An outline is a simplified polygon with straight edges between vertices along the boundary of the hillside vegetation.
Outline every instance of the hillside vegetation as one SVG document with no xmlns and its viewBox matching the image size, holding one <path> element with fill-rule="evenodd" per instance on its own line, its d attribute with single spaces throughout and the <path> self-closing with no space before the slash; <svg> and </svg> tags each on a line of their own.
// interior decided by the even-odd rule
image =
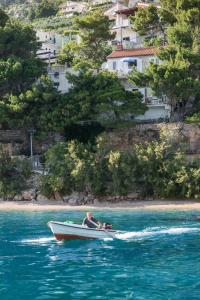
<svg viewBox="0 0 200 300">
<path fill-rule="evenodd" d="M 25 0 L 0 0 L 0 5 L 4 7 L 6 7 L 10 5 L 19 4 L 23 4 L 29 1 Z"/>
</svg>

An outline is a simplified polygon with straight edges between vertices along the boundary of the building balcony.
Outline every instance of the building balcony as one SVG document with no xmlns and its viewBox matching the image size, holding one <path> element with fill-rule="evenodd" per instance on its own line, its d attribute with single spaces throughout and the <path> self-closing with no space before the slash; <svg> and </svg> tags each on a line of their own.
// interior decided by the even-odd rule
<svg viewBox="0 0 200 300">
<path fill-rule="evenodd" d="M 128 19 L 124 19 L 126 20 L 120 20 L 120 21 L 115 23 L 112 28 L 114 30 L 121 28 L 124 28 L 132 26 L 131 25 L 130 20 Z"/>
<path fill-rule="evenodd" d="M 116 40 L 112 41 L 112 44 L 113 50 L 120 50 L 124 49 L 124 50 L 128 49 L 132 49 L 137 48 L 140 43 L 139 44 L 139 40 L 136 39 L 135 41 L 122 41 L 122 43 Z"/>
<path fill-rule="evenodd" d="M 49 38 L 45 39 L 44 43 L 49 44 L 55 45 L 56 43 L 56 39 L 54 38 Z"/>
<path fill-rule="evenodd" d="M 149 106 L 164 106 L 168 104 L 168 102 L 166 96 L 161 97 L 163 98 L 158 98 L 153 96 L 149 96 L 151 97 L 148 97 L 145 99 L 145 103 Z"/>
<path fill-rule="evenodd" d="M 117 75 L 119 79 L 123 79 L 127 78 L 127 76 L 131 73 L 133 69 L 131 68 L 132 69 L 127 69 L 121 70 L 123 69 L 114 70 L 112 71 L 116 72 Z"/>
</svg>

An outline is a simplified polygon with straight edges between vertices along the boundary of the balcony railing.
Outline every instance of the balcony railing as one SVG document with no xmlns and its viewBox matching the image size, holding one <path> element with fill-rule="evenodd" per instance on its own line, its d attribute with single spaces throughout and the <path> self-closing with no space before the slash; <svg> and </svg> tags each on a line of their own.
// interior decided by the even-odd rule
<svg viewBox="0 0 200 300">
<path fill-rule="evenodd" d="M 162 98 L 152 97 L 147 97 L 145 102 L 146 102 L 147 105 L 156 105 L 154 106 L 159 105 L 167 104 L 167 99 L 164 95 Z"/>
<path fill-rule="evenodd" d="M 137 40 L 135 41 L 123 41 L 122 43 L 118 41 L 114 41 L 116 40 L 112 41 L 112 44 L 113 50 L 120 49 L 132 49 L 137 47 L 138 45 Z"/>
<path fill-rule="evenodd" d="M 136 47 L 137 43 L 137 39 L 136 41 L 123 41 L 122 43 L 123 49 L 134 49 L 132 48 Z"/>
<path fill-rule="evenodd" d="M 130 20 L 128 19 L 124 19 L 126 20 L 120 20 L 120 21 L 115 23 L 112 28 L 113 29 L 117 29 L 123 27 L 123 28 L 126 27 L 130 27 L 131 25 Z"/>
</svg>

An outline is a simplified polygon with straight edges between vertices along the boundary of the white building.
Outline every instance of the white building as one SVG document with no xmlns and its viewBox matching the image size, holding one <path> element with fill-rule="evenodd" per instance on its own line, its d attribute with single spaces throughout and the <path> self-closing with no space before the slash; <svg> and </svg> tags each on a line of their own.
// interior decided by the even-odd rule
<svg viewBox="0 0 200 300">
<path fill-rule="evenodd" d="M 113 51 L 107 58 L 107 62 L 103 64 L 103 68 L 105 68 L 109 71 L 116 72 L 121 80 L 123 81 L 125 87 L 130 90 L 137 89 L 143 94 L 144 98 L 143 98 L 149 109 L 144 115 L 138 116 L 134 116 L 135 119 L 142 120 L 146 120 L 165 119 L 170 117 L 170 107 L 167 103 L 166 98 L 159 99 L 153 95 L 152 90 L 146 87 L 139 89 L 135 86 L 127 81 L 127 76 L 135 67 L 138 71 L 143 72 L 150 62 L 159 63 L 156 53 L 157 49 L 153 47 L 143 47 L 143 40 L 132 28 L 129 17 L 134 14 L 141 4 L 141 7 L 147 3 L 140 3 L 135 6 L 130 3 L 128 7 L 120 3 L 116 3 L 108 10 L 104 14 L 109 17 L 111 24 L 111 31 L 116 33 L 115 40 L 111 43 L 116 46 L 117 50 Z M 72 40 L 79 38 L 75 36 L 68 36 L 68 37 L 52 32 L 48 32 L 38 31 L 37 34 L 38 38 L 42 44 L 40 51 L 38 51 L 38 56 L 48 63 L 48 73 L 56 88 L 63 93 L 66 93 L 71 86 L 66 78 L 66 72 L 74 72 L 65 65 L 58 65 L 56 57 L 66 42 Z"/>
<path fill-rule="evenodd" d="M 67 17 L 71 17 L 75 15 L 75 14 L 79 14 L 83 13 L 87 11 L 87 3 L 82 2 L 70 1 L 66 1 L 66 2 L 62 4 L 59 6 L 59 10 L 61 14 Z"/>
<path fill-rule="evenodd" d="M 70 68 L 64 65 L 55 64 L 48 66 L 48 74 L 52 81 L 53 81 L 54 85 L 61 93 L 65 93 L 68 92 L 71 85 L 68 80 L 67 81 L 66 74 L 67 72 L 72 73 L 76 72 L 74 71 Z"/>
<path fill-rule="evenodd" d="M 110 8 L 104 12 L 104 15 L 108 17 L 110 21 L 116 22 L 117 12 L 118 11 L 121 9 L 125 9 L 128 7 L 120 3 L 116 3 L 114 4 L 113 4 L 111 8 Z"/>
<path fill-rule="evenodd" d="M 143 44 L 143 40 L 139 35 L 138 33 L 134 31 L 131 24 L 130 17 L 134 15 L 138 7 L 134 7 L 132 8 L 119 9 L 116 13 L 116 21 L 112 29 L 116 34 L 115 40 L 114 43 L 119 46 L 118 47 L 118 48 L 122 47 L 122 49 L 131 49 L 135 47 L 141 47 Z"/>
<path fill-rule="evenodd" d="M 40 31 L 40 30 L 36 32 L 36 37 L 37 35 L 38 40 L 42 45 L 40 50 L 39 50 L 37 54 L 42 58 L 53 58 L 57 56 L 62 48 L 63 48 L 64 44 L 65 43 L 71 39 L 70 37 L 59 34 L 55 32 L 45 31 Z"/>
<path fill-rule="evenodd" d="M 64 65 L 59 65 L 57 62 L 57 57 L 66 42 L 76 39 L 77 37 L 73 35 L 65 36 L 54 32 L 38 31 L 36 32 L 37 36 L 42 45 L 40 50 L 37 52 L 37 56 L 41 59 L 46 62 L 48 66 L 47 69 L 48 74 L 52 80 L 56 88 L 63 93 L 66 93 L 69 89 L 70 85 L 67 79 L 66 78 L 66 72 L 71 72 L 73 71 L 66 66 Z"/>
<path fill-rule="evenodd" d="M 130 16 L 134 15 L 138 8 L 137 6 L 129 8 L 121 4 L 115 4 L 115 5 L 104 13 L 104 15 L 109 17 L 109 19 L 112 23 L 111 24 L 111 32 L 116 34 L 115 35 L 115 39 L 112 41 L 112 45 L 116 47 L 118 49 L 131 49 L 135 47 L 141 47 L 143 44 L 143 40 L 138 34 L 138 33 L 133 30 L 131 25 Z"/>
<path fill-rule="evenodd" d="M 151 89 L 147 87 L 141 88 L 139 89 L 135 86 L 129 83 L 126 79 L 127 76 L 135 67 L 138 72 L 144 72 L 145 68 L 149 65 L 150 62 L 159 63 L 159 61 L 156 55 L 157 49 L 153 47 L 143 48 L 139 48 L 122 50 L 116 50 L 111 53 L 107 58 L 107 63 L 105 67 L 108 71 L 115 72 L 117 73 L 118 77 L 122 79 L 126 88 L 132 90 L 138 89 L 142 93 L 144 97 L 143 100 L 148 106 L 148 111 L 143 115 L 134 118 L 140 120 L 145 120 L 166 119 L 170 117 L 170 106 L 168 105 L 165 97 L 161 98 L 155 97 Z"/>
</svg>

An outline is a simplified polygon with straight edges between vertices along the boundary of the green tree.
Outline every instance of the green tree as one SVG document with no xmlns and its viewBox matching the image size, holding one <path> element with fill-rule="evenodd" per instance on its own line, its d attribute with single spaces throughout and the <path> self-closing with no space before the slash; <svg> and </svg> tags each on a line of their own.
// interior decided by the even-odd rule
<svg viewBox="0 0 200 300">
<path fill-rule="evenodd" d="M 24 25 L 14 20 L 6 18 L 3 26 L 0 26 L 0 101 L 1 111 L 0 122 L 6 118 L 3 114 L 3 112 L 7 112 L 9 102 L 12 97 L 19 99 L 19 95 L 27 91 L 27 89 L 30 89 L 32 85 L 42 74 L 46 72 L 46 67 L 44 63 L 38 58 L 37 59 L 36 53 L 40 46 L 37 40 L 34 30 L 28 25 Z M 11 120 L 7 119 L 8 126 Z"/>
<path fill-rule="evenodd" d="M 19 22 L 8 19 L 4 27 L 0 27 L 0 97 L 2 98 L 9 93 L 10 94 L 18 94 L 30 87 L 33 82 L 42 74 L 45 72 L 45 66 L 41 60 L 36 57 L 36 53 L 40 46 L 37 40 L 34 30 L 28 25 L 23 25 Z"/>
<path fill-rule="evenodd" d="M 58 63 L 62 64 L 66 64 L 69 67 L 71 67 L 73 64 L 75 57 L 75 53 L 77 49 L 77 42 L 75 41 L 69 41 L 71 42 L 67 42 L 61 50 L 58 59 Z"/>
<path fill-rule="evenodd" d="M 125 150 L 115 150 L 109 146 L 104 144 L 103 139 L 99 137 L 95 146 L 87 145 L 73 141 L 68 142 L 55 145 L 47 152 L 46 159 L 46 166 L 49 170 L 48 175 L 42 176 L 41 183 L 42 190 L 46 195 L 51 196 L 58 192 L 63 195 L 72 193 L 74 191 L 78 192 L 91 193 L 98 196 L 109 195 L 115 195 L 113 196 L 124 195 L 137 191 L 140 196 L 147 197 L 151 196 L 156 198 L 161 197 L 170 198 L 168 197 L 181 198 L 194 198 L 199 199 L 200 195 L 200 172 L 199 161 L 189 165 L 184 156 L 178 149 L 177 143 L 169 142 L 169 139 L 151 142 L 143 145 L 134 145 L 133 149 Z"/>
<path fill-rule="evenodd" d="M 71 61 L 71 53 L 74 52 L 73 65 L 79 68 L 83 66 L 88 67 L 92 69 L 100 69 L 102 64 L 106 59 L 107 55 L 111 52 L 111 48 L 108 45 L 108 41 L 114 39 L 114 34 L 111 34 L 109 26 L 109 19 L 101 13 L 97 11 L 95 11 L 86 15 L 80 16 L 74 19 L 72 26 L 74 31 L 75 30 L 78 35 L 80 39 L 79 43 L 71 45 L 72 51 L 70 51 L 68 46 L 65 52 L 66 56 L 66 61 Z M 67 57 L 69 52 L 69 59 Z"/>
<path fill-rule="evenodd" d="M 26 128 L 35 128 L 39 134 L 46 133 L 49 131 L 61 131 L 65 126 L 67 122 L 66 116 L 62 115 L 62 109 L 61 95 L 53 85 L 52 81 L 48 77 L 42 76 L 38 82 L 33 84 L 29 89 L 18 95 L 10 95 L 6 99 L 6 103 L 0 103 L 0 109 L 1 115 L 0 119 L 3 124 L 9 123 L 12 127 L 16 126 Z"/>
<path fill-rule="evenodd" d="M 15 158 L 11 158 L 7 152 L 3 149 L 2 144 L 0 147 L 0 197 L 3 197 L 6 201 L 6 199 L 10 199 L 12 200 L 16 194 L 20 192 L 25 188 L 26 188 L 26 182 L 29 177 L 30 177 L 31 171 L 30 165 L 28 161 L 22 160 Z"/>
<path fill-rule="evenodd" d="M 130 79 L 139 86 L 149 85 L 152 88 L 156 95 L 160 96 L 162 94 L 166 95 L 172 107 L 172 117 L 174 120 L 181 119 L 189 113 L 188 106 L 199 100 L 200 88 L 199 75 L 200 77 L 200 45 L 199 41 L 200 25 L 200 9 L 197 0 L 178 0 L 174 1 L 168 0 L 160 0 L 161 8 L 156 8 L 152 6 L 138 12 L 133 20 L 133 27 L 142 34 L 150 37 L 152 45 L 160 46 L 157 55 L 161 62 L 160 64 L 155 64 L 151 63 L 144 74 L 139 74 L 135 70 Z"/>
<path fill-rule="evenodd" d="M 93 71 L 87 70 L 81 70 L 78 75 L 68 74 L 68 78 L 72 86 L 67 94 L 63 96 L 62 100 L 63 102 L 63 112 L 72 123 L 82 121 L 98 121 L 104 124 L 114 124 L 119 121 L 123 122 L 129 114 L 133 115 L 142 114 L 146 111 L 146 106 L 141 102 L 142 96 L 138 91 L 127 91 L 123 86 L 121 82 L 117 77 L 116 74 L 105 71 L 101 71 L 95 74 Z"/>
<path fill-rule="evenodd" d="M 59 9 L 59 7 L 60 1 L 46 0 L 41 0 L 43 1 L 39 1 L 36 5 L 36 3 L 33 4 L 35 5 L 31 7 L 29 13 L 29 18 L 31 19 L 40 18 L 44 18 L 56 15 Z"/>
<path fill-rule="evenodd" d="M 0 9 L 0 27 L 6 26 L 5 25 L 8 19 L 8 17 L 4 11 Z"/>
</svg>

